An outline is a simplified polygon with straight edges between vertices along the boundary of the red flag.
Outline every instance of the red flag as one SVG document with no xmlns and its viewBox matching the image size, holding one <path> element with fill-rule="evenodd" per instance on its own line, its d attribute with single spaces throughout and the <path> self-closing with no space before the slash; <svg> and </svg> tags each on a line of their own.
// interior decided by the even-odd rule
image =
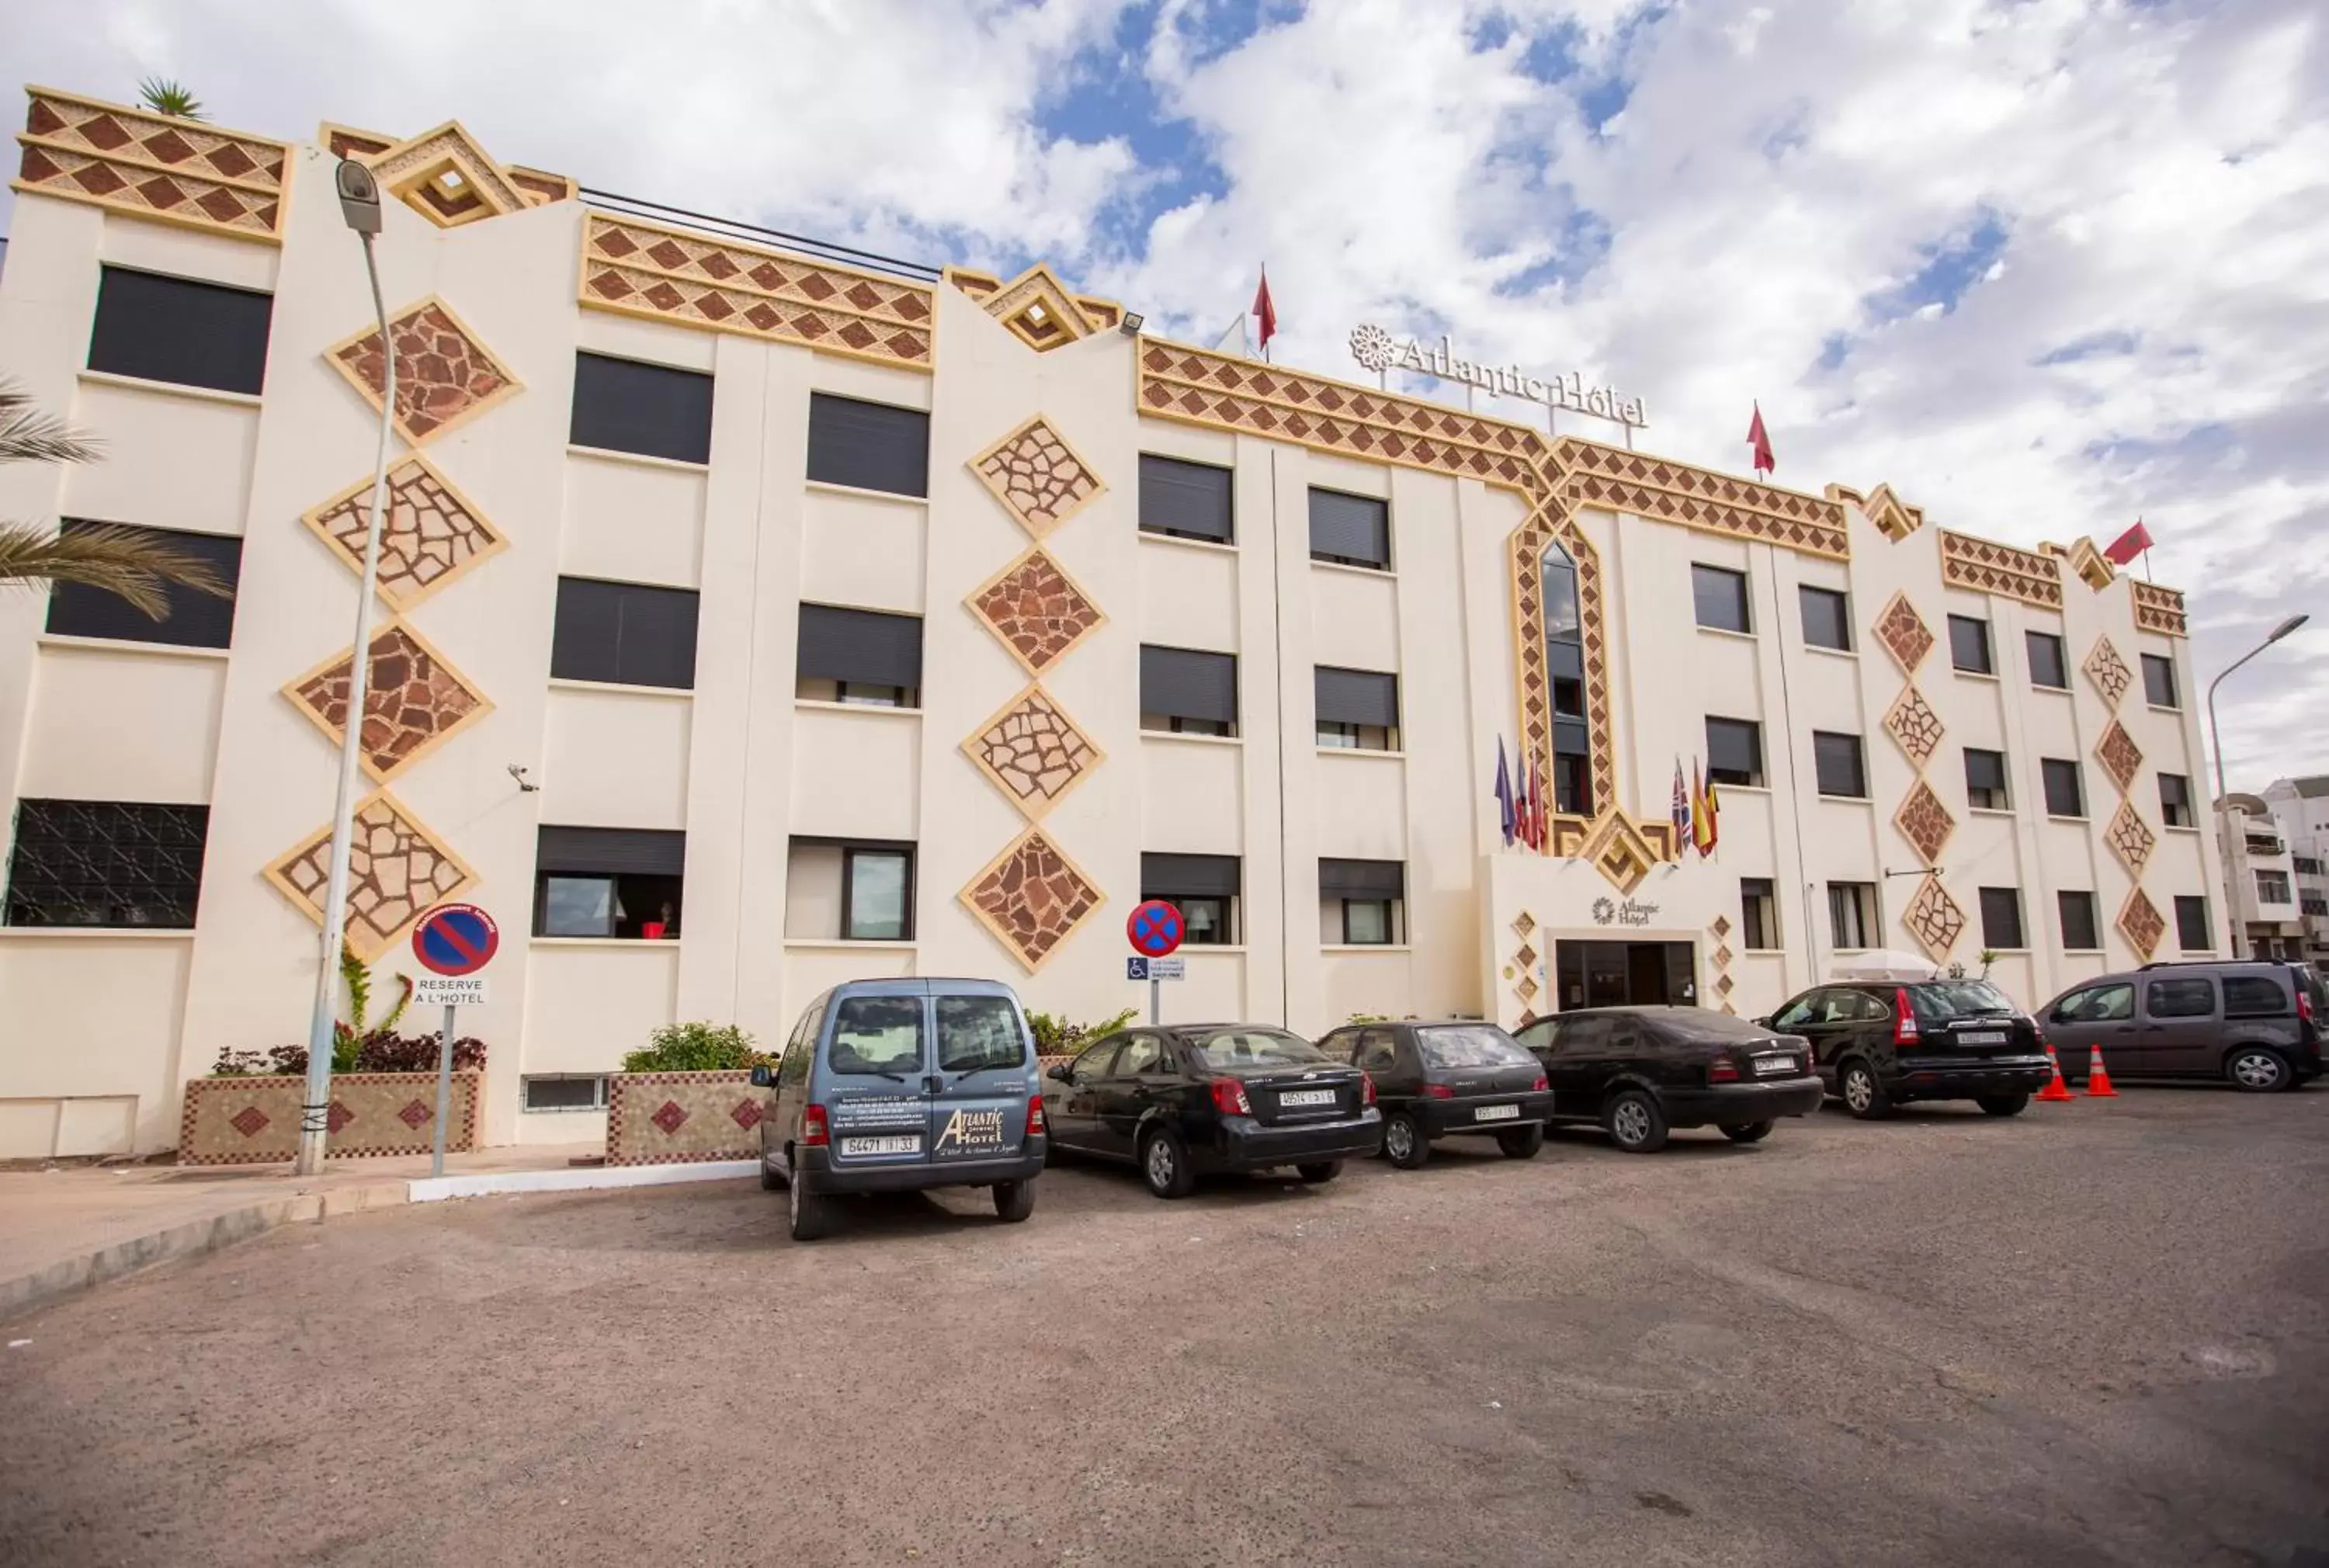
<svg viewBox="0 0 2329 1568">
<path fill-rule="evenodd" d="M 1261 272 L 1260 283 L 1252 305 L 1252 314 L 1258 318 L 1259 346 L 1266 354 L 1269 342 L 1277 332 L 1277 318 L 1268 282 L 1265 265 Z"/>
<path fill-rule="evenodd" d="M 2154 541 L 2139 518 L 2136 524 L 2102 550 L 2102 556 L 2116 566 L 2123 568 L 2130 564 L 2139 554 L 2152 547 Z"/>
<path fill-rule="evenodd" d="M 1755 405 L 1747 439 L 1752 449 L 1752 465 L 1759 475 L 1775 470 L 1776 464 L 1758 400 Z"/>
</svg>

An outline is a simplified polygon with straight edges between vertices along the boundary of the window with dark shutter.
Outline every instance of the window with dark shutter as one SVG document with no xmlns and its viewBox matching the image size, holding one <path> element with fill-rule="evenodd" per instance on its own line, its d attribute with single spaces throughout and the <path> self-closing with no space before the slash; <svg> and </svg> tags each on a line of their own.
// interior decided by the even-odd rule
<svg viewBox="0 0 2329 1568">
<path fill-rule="evenodd" d="M 928 495 L 929 448 L 929 415 L 922 411 L 821 393 L 811 394 L 806 476 L 811 481 L 920 498 Z"/>
<path fill-rule="evenodd" d="M 1861 737 L 1855 735 L 1814 731 L 1813 736 L 1817 792 L 1824 795 L 1865 799 L 1867 792 Z"/>
<path fill-rule="evenodd" d="M 578 352 L 570 426 L 570 444 L 697 464 L 709 462 L 713 402 L 713 377 L 706 373 L 588 352 Z"/>
<path fill-rule="evenodd" d="M 1400 727 L 1396 675 L 1322 666 L 1315 667 L 1315 715 L 1320 721 L 1390 729 Z"/>
<path fill-rule="evenodd" d="M 1144 716 L 1223 727 L 1234 726 L 1238 718 L 1237 664 L 1235 655 L 1143 644 L 1140 651 L 1141 711 Z"/>
<path fill-rule="evenodd" d="M 2069 684 L 2063 640 L 2058 635 L 2041 632 L 2025 631 L 2025 643 L 2032 684 L 2035 687 L 2055 690 L 2067 690 Z"/>
<path fill-rule="evenodd" d="M 1234 541 L 1231 469 L 1144 454 L 1139 458 L 1138 527 L 1144 532 L 1228 543 Z"/>
<path fill-rule="evenodd" d="M 919 616 L 803 603 L 798 610 L 797 672 L 800 676 L 842 683 L 916 690 L 922 685 L 922 620 Z"/>
<path fill-rule="evenodd" d="M 1235 942 L 1242 865 L 1238 856 L 1147 852 L 1141 857 L 1141 899 L 1160 898 L 1171 903 L 1182 913 L 1184 943 L 1215 946 Z"/>
<path fill-rule="evenodd" d="M 1967 747 L 1963 754 L 1969 805 L 1975 809 L 2007 810 L 2010 803 L 2006 775 L 2006 759 L 2002 752 Z"/>
<path fill-rule="evenodd" d="M 86 926 L 191 929 L 194 925 L 206 842 L 208 806 L 23 798 L 19 800 L 2 923 L 11 926 Z"/>
<path fill-rule="evenodd" d="M 2214 945 L 2209 916 L 2207 899 L 2202 896 L 2176 896 L 2173 901 L 2180 949 L 2188 952 L 2211 952 Z"/>
<path fill-rule="evenodd" d="M 89 350 L 88 369 L 141 379 L 255 395 L 262 392 L 271 317 L 270 294 L 109 266 L 103 268 Z"/>
<path fill-rule="evenodd" d="M 1709 716 L 1705 721 L 1708 777 L 1715 784 L 1759 787 L 1765 784 L 1759 724 L 1753 721 Z"/>
<path fill-rule="evenodd" d="M 1848 652 L 1852 648 L 1847 596 L 1840 591 L 1804 585 L 1798 587 L 1804 641 L 1807 645 Z"/>
<path fill-rule="evenodd" d="M 1952 615 L 1946 617 L 1953 665 L 1958 671 L 1984 674 L 1994 673 L 1988 624 L 1984 620 Z"/>
<path fill-rule="evenodd" d="M 534 934 L 541 936 L 670 940 L 678 938 L 685 867 L 685 834 L 681 831 L 545 825 L 538 828 Z"/>
<path fill-rule="evenodd" d="M 2047 812 L 2051 816 L 2080 818 L 2085 815 L 2082 781 L 2079 765 L 2075 759 L 2043 758 L 2040 764 Z"/>
<path fill-rule="evenodd" d="M 1985 947 L 2001 950 L 2019 950 L 2025 946 L 2022 919 L 2019 889 L 2011 887 L 1980 887 L 1978 893 Z"/>
<path fill-rule="evenodd" d="M 2139 655 L 2147 701 L 2154 706 L 2171 709 L 2180 707 L 2173 660 L 2164 656 L 2145 653 Z"/>
<path fill-rule="evenodd" d="M 65 518 L 60 530 L 68 536 L 100 528 L 116 528 L 192 558 L 209 567 L 229 590 L 226 597 L 216 596 L 172 581 L 161 585 L 166 614 L 157 621 L 109 590 L 80 584 L 57 583 L 52 590 L 45 630 L 55 634 L 222 649 L 230 646 L 242 540 L 237 537 L 97 523 Z"/>
<path fill-rule="evenodd" d="M 1388 503 L 1384 499 L 1353 495 L 1314 487 L 1307 492 L 1312 559 L 1382 569 L 1390 565 Z"/>
<path fill-rule="evenodd" d="M 695 653 L 699 595 L 692 590 L 574 577 L 560 577 L 553 639 L 552 676 L 561 679 L 692 690 Z"/>
<path fill-rule="evenodd" d="M 2161 773 L 2157 776 L 2163 819 L 2166 826 L 2189 828 L 2194 825 L 2191 803 L 2189 776 Z"/>
<path fill-rule="evenodd" d="M 1768 951 L 1780 947 L 1773 878 L 1741 878 L 1741 946 L 1749 951 Z"/>
<path fill-rule="evenodd" d="M 2063 946 L 2070 951 L 2093 951 L 2101 949 L 2096 897 L 2091 891 L 2061 890 L 2058 892 L 2058 906 Z"/>
<path fill-rule="evenodd" d="M 1321 895 L 1329 897 L 1392 899 L 1404 897 L 1404 866 L 1403 861 L 1321 858 L 1318 864 Z"/>
<path fill-rule="evenodd" d="M 1746 634 L 1751 632 L 1747 576 L 1741 572 L 1695 563 L 1691 568 L 1696 622 L 1699 626 Z"/>
</svg>

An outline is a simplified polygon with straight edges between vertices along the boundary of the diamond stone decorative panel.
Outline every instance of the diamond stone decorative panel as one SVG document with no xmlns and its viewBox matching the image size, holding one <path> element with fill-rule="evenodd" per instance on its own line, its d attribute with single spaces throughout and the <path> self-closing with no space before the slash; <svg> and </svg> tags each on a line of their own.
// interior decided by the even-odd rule
<svg viewBox="0 0 2329 1568">
<path fill-rule="evenodd" d="M 290 148 L 284 144 L 189 120 L 32 87 L 15 189 L 94 204 L 129 215 L 183 225 L 233 238 L 275 243 L 281 236 L 285 174 Z"/>
<path fill-rule="evenodd" d="M 579 300 L 583 306 L 693 327 L 808 346 L 819 352 L 929 371 L 933 362 L 934 289 L 925 284 L 853 269 L 727 239 L 592 213 L 587 218 Z"/>
<path fill-rule="evenodd" d="M 2139 955 L 2147 962 L 2153 957 L 2166 929 L 2166 922 L 2157 906 L 2139 886 L 2131 890 L 2118 915 L 2117 924 Z"/>
<path fill-rule="evenodd" d="M 970 461 L 969 466 L 1008 512 L 1036 539 L 1042 540 L 1105 489 L 1104 484 L 1040 414 L 1023 424 Z"/>
<path fill-rule="evenodd" d="M 415 446 L 479 415 L 521 390 L 521 385 L 441 300 L 431 296 L 391 317 L 390 331 L 397 357 L 396 427 Z M 327 358 L 375 409 L 379 408 L 384 365 L 380 332 L 373 326 L 327 350 Z"/>
<path fill-rule="evenodd" d="M 2121 724 L 2115 718 L 2098 741 L 2094 753 L 2123 795 L 2130 790 L 2143 763 L 2143 754 Z"/>
<path fill-rule="evenodd" d="M 1904 593 L 1896 592 L 1878 618 L 1874 630 L 1880 643 L 1902 668 L 1905 673 L 1912 675 L 1935 643 L 1935 636 Z"/>
<path fill-rule="evenodd" d="M 361 958 L 370 960 L 391 945 L 425 908 L 451 897 L 476 882 L 475 873 L 382 789 L 361 802 L 355 812 L 346 911 L 346 940 Z M 331 833 L 328 826 L 317 831 L 266 869 L 268 879 L 308 916 L 322 925 Z"/>
<path fill-rule="evenodd" d="M 2135 579 L 2128 580 L 2136 624 L 2138 629 L 2175 636 L 2185 636 L 2187 632 L 2183 595 L 2178 591 Z"/>
<path fill-rule="evenodd" d="M 2098 638 L 2081 666 L 2083 671 L 2095 685 L 2108 708 L 2115 710 L 2133 680 L 2133 673 L 2107 635 Z"/>
<path fill-rule="evenodd" d="M 408 610 L 480 561 L 506 547 L 504 540 L 477 508 L 426 458 L 415 453 L 394 464 L 389 473 L 376 586 L 380 596 L 397 611 Z M 367 477 L 302 516 L 305 523 L 354 571 L 361 575 L 372 485 Z"/>
<path fill-rule="evenodd" d="M 1951 585 L 2017 599 L 2039 607 L 2058 610 L 2063 606 L 2060 575 L 2053 557 L 1998 542 L 1943 530 L 1939 531 L 1944 581 Z"/>
<path fill-rule="evenodd" d="M 1946 730 L 1938 714 L 1914 686 L 1906 686 L 1884 717 L 1883 725 L 1921 772 L 1938 748 Z"/>
<path fill-rule="evenodd" d="M 1957 824 L 1952 814 L 1926 781 L 1919 777 L 1897 812 L 1893 822 L 1928 865 L 1937 863 Z"/>
<path fill-rule="evenodd" d="M 1922 527 L 1924 519 L 1921 509 L 1907 505 L 1886 484 L 1881 483 L 1864 496 L 1842 485 L 1830 484 L 1825 492 L 1829 500 L 1857 502 L 1867 520 L 1889 540 L 1898 543 Z"/>
<path fill-rule="evenodd" d="M 392 622 L 372 634 L 360 763 L 376 782 L 387 782 L 430 750 L 490 711 L 491 704 L 471 686 L 419 634 L 402 622 Z M 338 745 L 343 735 L 353 659 L 344 653 L 283 687 L 284 695 Z"/>
<path fill-rule="evenodd" d="M 1938 874 L 1924 878 L 1904 914 L 1904 925 L 1937 962 L 1945 961 L 1966 925 L 1965 912 L 1944 889 Z"/>
<path fill-rule="evenodd" d="M 1612 808 L 1604 814 L 1584 844 L 1582 854 L 1622 895 L 1631 895 L 1656 863 L 1656 857 L 1631 821 L 1619 810 Z"/>
<path fill-rule="evenodd" d="M 1041 969 L 1075 928 L 1099 907 L 1103 897 L 1097 887 L 1039 830 L 1032 828 L 980 872 L 958 895 L 966 906 L 1031 972 Z"/>
<path fill-rule="evenodd" d="M 1071 294 L 1045 264 L 1037 263 L 1007 284 L 994 276 L 959 268 L 947 268 L 945 278 L 964 294 L 979 301 L 983 308 L 1024 343 L 1040 352 L 1048 352 L 1117 324 L 1123 311 L 1116 301 Z"/>
<path fill-rule="evenodd" d="M 1032 548 L 972 594 L 966 601 L 972 612 L 988 626 L 1030 674 L 1039 675 L 1101 624 L 1106 618 L 1084 592 L 1042 548 Z"/>
<path fill-rule="evenodd" d="M 991 717 L 961 747 L 971 759 L 1032 821 L 1040 818 L 1105 759 L 1102 751 L 1073 724 L 1040 686 L 1031 686 Z"/>
<path fill-rule="evenodd" d="M 523 210 L 536 202 L 458 122 L 450 122 L 369 156 L 365 161 L 383 188 L 443 229 Z"/>
<path fill-rule="evenodd" d="M 2123 800 L 2106 831 L 2106 839 L 2132 876 L 2139 879 L 2155 849 L 2156 836 L 2128 801 Z"/>
</svg>

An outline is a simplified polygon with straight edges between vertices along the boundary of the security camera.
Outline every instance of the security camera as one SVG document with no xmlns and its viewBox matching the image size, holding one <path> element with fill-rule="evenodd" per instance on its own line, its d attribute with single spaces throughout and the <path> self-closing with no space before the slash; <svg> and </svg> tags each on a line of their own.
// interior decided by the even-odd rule
<svg viewBox="0 0 2329 1568">
<path fill-rule="evenodd" d="M 367 167 L 351 159 L 341 159 L 335 171 L 335 188 L 347 226 L 360 234 L 379 234 L 382 228 L 382 211 L 377 180 Z"/>
<path fill-rule="evenodd" d="M 507 771 L 515 782 L 522 793 L 537 793 L 542 786 L 530 781 L 528 775 L 530 770 L 524 765 L 514 764 L 507 765 Z"/>
</svg>

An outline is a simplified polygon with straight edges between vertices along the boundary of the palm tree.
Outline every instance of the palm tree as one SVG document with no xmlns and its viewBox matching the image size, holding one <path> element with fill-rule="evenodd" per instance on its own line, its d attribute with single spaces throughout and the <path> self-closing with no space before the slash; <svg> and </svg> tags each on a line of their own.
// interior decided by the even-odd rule
<svg viewBox="0 0 2329 1568">
<path fill-rule="evenodd" d="M 190 90 L 174 80 L 159 77 L 149 77 L 140 81 L 138 88 L 140 101 L 147 108 L 163 115 L 198 120 L 206 118 L 202 105 Z"/>
<path fill-rule="evenodd" d="M 144 530 L 102 524 L 56 533 L 41 524 L 0 522 L 0 587 L 74 583 L 112 591 L 156 621 L 168 616 L 167 583 L 174 583 L 223 598 L 231 592 L 207 563 L 162 543 Z M 28 396 L 10 383 L 0 381 L 0 462 L 86 462 L 102 455 L 97 443 L 35 408 Z"/>
</svg>

